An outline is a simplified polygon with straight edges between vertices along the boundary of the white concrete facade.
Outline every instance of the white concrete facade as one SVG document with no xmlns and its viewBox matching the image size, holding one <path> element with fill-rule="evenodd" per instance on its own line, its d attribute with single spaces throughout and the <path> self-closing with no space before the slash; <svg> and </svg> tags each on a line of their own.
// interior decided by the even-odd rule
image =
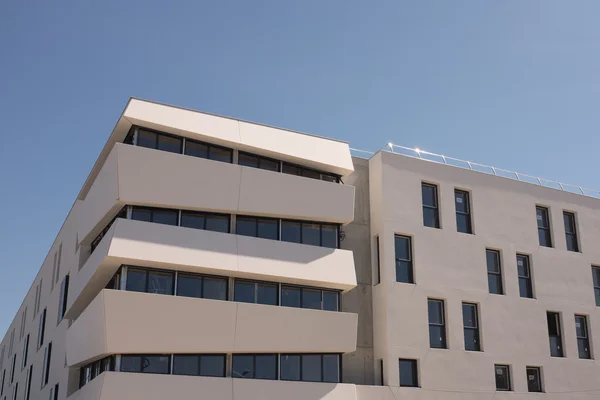
<svg viewBox="0 0 600 400">
<path fill-rule="evenodd" d="M 140 100 L 132 98 L 119 119 L 0 346 L 1 399 L 193 399 L 326 399 L 330 400 L 455 399 L 600 399 L 600 365 L 595 360 L 600 316 L 594 295 L 592 265 L 600 265 L 600 200 L 382 151 L 368 159 L 352 158 L 347 143 Z M 445 349 L 431 348 L 427 299 L 444 301 Z M 413 283 L 397 282 L 395 235 L 410 237 Z M 477 304 L 480 351 L 465 351 L 462 302 Z M 424 226 L 421 183 L 436 185 L 440 229 Z M 454 189 L 468 192 L 473 234 L 457 233 Z M 489 294 L 486 249 L 499 252 L 503 294 Z M 563 357 L 551 357 L 546 312 L 559 312 Z M 553 247 L 540 247 L 536 222 L 536 205 L 548 208 Z M 521 298 L 516 254 L 529 256 L 533 298 Z M 574 315 L 585 316 L 591 359 L 580 359 Z M 562 211 L 575 215 L 579 252 L 567 251 Z M 525 368 L 539 367 L 542 393 L 531 393 Z M 495 365 L 509 366 L 509 391 L 496 387 Z M 416 378 L 408 388 L 398 360 L 414 360 Z M 205 150 L 192 154 L 192 145 Z"/>
</svg>

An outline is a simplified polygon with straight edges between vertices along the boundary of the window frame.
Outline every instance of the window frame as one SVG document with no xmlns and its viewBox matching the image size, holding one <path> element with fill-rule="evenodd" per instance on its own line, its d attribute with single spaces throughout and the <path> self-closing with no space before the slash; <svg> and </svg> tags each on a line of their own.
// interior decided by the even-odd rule
<svg viewBox="0 0 600 400">
<path fill-rule="evenodd" d="M 271 306 L 281 306 L 281 284 L 267 281 L 252 280 L 248 279 L 236 278 L 233 281 L 233 292 L 232 301 L 250 304 L 257 304 Z M 277 304 L 273 305 L 273 304 L 258 303 L 258 285 L 275 286 L 277 293 Z M 240 301 L 235 299 L 236 291 L 236 283 L 253 284 L 254 290 L 254 302 L 246 302 Z"/>
<path fill-rule="evenodd" d="M 408 387 L 419 388 L 420 386 L 418 359 L 398 358 L 399 376 L 399 387 Z M 410 384 L 402 384 L 401 363 L 409 363 L 412 371 L 413 378 Z"/>
<path fill-rule="evenodd" d="M 183 376 L 190 376 L 213 377 L 225 377 L 227 369 L 227 358 L 226 354 L 214 353 L 188 354 L 181 354 L 177 353 L 172 355 L 171 362 L 171 370 L 170 374 L 174 375 Z M 175 373 L 175 358 L 182 357 L 196 357 L 197 366 L 198 370 L 198 374 L 185 374 Z M 222 358 L 222 375 L 208 375 L 202 373 L 202 357 L 208 357 L 218 357 Z"/>
<path fill-rule="evenodd" d="M 61 289 L 59 301 L 58 314 L 58 319 L 57 324 L 59 324 L 63 319 L 66 313 L 67 309 L 68 296 L 69 286 L 70 275 L 68 272 L 63 279 L 61 285 Z"/>
<path fill-rule="evenodd" d="M 284 307 L 296 308 L 307 309 L 313 309 L 303 307 L 303 296 L 304 290 L 319 291 L 321 299 L 321 308 L 315 310 L 335 312 L 341 312 L 341 293 L 339 290 L 319 288 L 315 287 L 296 285 L 284 283 L 279 283 L 279 306 Z M 288 288 L 295 289 L 299 290 L 300 294 L 300 307 L 296 307 L 287 305 L 283 305 L 283 292 L 284 288 Z M 323 307 L 325 303 L 324 298 L 325 293 L 335 293 L 337 298 L 337 310 L 328 310 Z"/>
<path fill-rule="evenodd" d="M 510 365 L 506 364 L 494 364 L 495 377 L 496 385 L 496 391 L 507 392 L 513 391 L 512 379 L 511 374 L 511 369 Z M 498 369 L 502 369 L 505 370 L 506 376 L 506 380 L 507 386 L 504 388 L 498 386 Z"/>
<path fill-rule="evenodd" d="M 546 311 L 547 316 L 548 332 L 550 348 L 551 357 L 561 358 L 565 358 L 565 352 L 563 346 L 563 331 L 561 313 L 554 311 Z M 557 335 L 550 335 L 550 317 L 552 317 L 556 325 L 556 329 Z M 556 350 L 553 350 L 552 341 L 554 337 L 557 345 Z"/>
<path fill-rule="evenodd" d="M 133 265 L 128 264 L 127 267 L 125 284 L 123 290 L 131 292 L 143 293 L 150 294 L 158 294 L 163 295 L 174 296 L 176 287 L 176 272 L 178 271 L 165 269 L 145 267 L 140 267 Z M 171 274 L 173 279 L 172 278 L 171 294 L 149 292 L 149 287 L 150 273 L 162 273 Z M 136 271 L 143 271 L 145 274 L 145 289 L 143 292 L 131 290 L 127 290 L 129 279 L 129 274 L 131 270 Z"/>
<path fill-rule="evenodd" d="M 380 248 L 380 239 L 379 235 L 375 235 L 375 242 L 376 264 L 376 271 L 375 269 L 376 275 L 374 281 L 374 285 L 372 286 L 375 286 L 381 283 L 381 269 Z"/>
<path fill-rule="evenodd" d="M 486 265 L 488 280 L 488 293 L 498 295 L 505 295 L 504 284 L 504 280 L 502 264 L 502 252 L 499 250 L 490 248 L 486 248 Z M 490 285 L 490 275 L 494 275 L 498 279 L 500 291 L 498 292 L 492 292 Z M 498 262 L 495 265 L 497 272 L 493 271 L 490 271 L 490 267 L 488 261 L 488 253 L 492 253 L 495 254 L 495 260 Z"/>
<path fill-rule="evenodd" d="M 437 298 L 427 298 L 428 313 L 429 341 L 429 345 L 430 349 L 448 349 L 447 335 L 446 318 L 445 300 Z M 441 317 L 442 321 L 440 323 L 432 322 L 432 317 L 430 313 L 430 303 L 435 303 L 439 305 L 439 310 Z M 437 327 L 435 328 L 441 329 L 442 337 L 440 337 L 441 347 L 434 346 L 434 344 L 432 341 L 432 327 Z"/>
<path fill-rule="evenodd" d="M 285 161 L 281 161 L 280 169 L 281 173 L 289 175 L 296 176 L 328 182 L 333 183 L 341 183 L 341 176 L 333 173 L 325 172 L 297 164 L 292 163 Z M 319 174 L 319 179 L 315 178 L 308 177 L 301 174 L 302 171 L 317 173 Z M 288 172 L 284 172 L 284 167 L 288 167 L 297 168 L 298 173 L 292 174 Z M 325 176 L 330 177 L 334 179 L 334 181 L 330 181 L 322 178 Z"/>
<path fill-rule="evenodd" d="M 471 200 L 471 195 L 469 191 L 461 189 L 455 188 L 454 191 L 455 207 L 457 228 L 457 232 L 461 233 L 470 234 L 474 234 L 473 227 L 472 219 Z M 466 202 L 466 212 L 459 211 L 457 205 L 457 195 L 462 195 L 462 199 Z M 459 230 L 459 216 L 465 216 L 467 223 L 467 227 L 466 231 Z"/>
<path fill-rule="evenodd" d="M 531 263 L 531 256 L 527 254 L 517 253 L 516 256 L 517 267 L 517 271 L 519 286 L 519 294 L 521 298 L 525 298 L 536 299 L 535 295 L 534 290 Z M 519 269 L 519 262 L 523 259 L 523 268 L 527 270 L 527 275 L 521 275 Z M 527 293 L 523 294 L 521 286 L 521 282 L 525 282 Z M 530 294 L 529 296 L 526 294 Z"/>
<path fill-rule="evenodd" d="M 341 244 L 340 236 L 341 228 L 341 224 L 330 223 L 326 222 L 312 221 L 305 220 L 285 219 L 281 218 L 279 225 L 279 241 L 290 243 L 294 243 L 307 245 L 312 246 L 328 248 L 339 249 Z M 292 224 L 300 223 L 300 240 L 299 242 L 283 240 L 282 237 L 283 237 L 282 232 L 284 223 L 294 223 Z M 310 225 L 319 225 L 319 245 L 314 245 L 303 242 L 303 230 L 305 224 Z M 335 227 L 336 231 L 336 247 L 323 246 L 323 226 L 331 227 Z"/>
<path fill-rule="evenodd" d="M 265 239 L 270 240 L 281 241 L 281 226 L 282 222 L 281 219 L 268 217 L 264 217 L 243 215 L 236 215 L 235 228 L 235 234 L 241 236 L 251 237 Z M 276 232 L 277 238 L 273 239 L 268 237 L 259 236 L 259 224 L 261 220 L 265 221 L 274 222 L 276 225 Z M 251 219 L 254 224 L 254 235 L 246 235 L 238 233 L 238 224 L 240 220 L 245 220 L 249 223 Z M 320 229 L 320 241 L 322 244 L 322 235 Z"/>
<path fill-rule="evenodd" d="M 28 333 L 25 337 L 23 349 L 23 352 L 21 366 L 21 371 L 27 366 L 30 338 L 30 334 Z"/>
<path fill-rule="evenodd" d="M 231 232 L 231 221 L 232 219 L 231 214 L 209 212 L 188 210 L 183 210 L 176 210 L 179 211 L 178 222 L 177 226 L 192 229 L 202 230 L 212 232 L 228 233 L 229 235 Z M 208 220 L 211 217 L 227 218 L 227 232 L 218 231 L 220 230 L 207 229 Z M 203 223 L 203 228 L 200 228 L 183 225 L 184 214 L 186 216 L 202 216 L 204 220 Z"/>
<path fill-rule="evenodd" d="M 184 147 L 181 153 L 182 155 L 214 161 L 221 162 L 225 162 L 231 164 L 233 163 L 233 157 L 234 149 L 223 146 L 202 141 L 188 138 L 184 137 L 184 142 L 183 147 Z M 185 153 L 188 143 L 198 144 L 199 145 L 203 145 L 207 147 L 207 157 L 200 157 Z M 229 153 L 229 161 L 224 161 L 213 158 L 211 158 L 211 151 L 213 148 L 221 150 L 228 151 Z"/>
<path fill-rule="evenodd" d="M 421 184 L 422 204 L 423 218 L 423 226 L 432 228 L 437 229 L 441 229 L 440 207 L 439 194 L 439 185 L 432 183 L 423 181 Z M 423 196 L 423 189 L 426 187 L 433 188 L 435 204 L 434 206 L 426 205 L 425 200 Z M 426 216 L 425 209 L 429 209 L 434 210 L 435 221 L 434 222 L 434 227 L 426 224 L 425 214 Z"/>
<path fill-rule="evenodd" d="M 396 283 L 400 283 L 415 284 L 414 268 L 413 255 L 413 243 L 412 236 L 405 235 L 399 234 L 394 234 L 394 247 L 395 265 L 396 279 Z M 405 259 L 399 258 L 396 252 L 396 239 L 406 239 L 408 242 L 408 253 L 409 259 Z M 402 281 L 398 279 L 398 264 L 399 262 L 408 264 L 408 273 L 409 277 L 408 281 Z"/>
<path fill-rule="evenodd" d="M 280 380 L 279 370 L 280 368 L 279 362 L 279 358 L 277 353 L 263 353 L 259 354 L 253 353 L 233 353 L 231 360 L 231 377 L 237 379 L 252 379 L 275 380 Z M 257 365 L 256 361 L 258 356 L 273 356 L 275 360 L 275 374 L 274 378 L 256 378 L 256 372 L 257 370 L 256 365 Z M 235 358 L 241 356 L 252 357 L 252 361 L 253 365 L 252 370 L 252 377 L 234 376 L 234 362 Z"/>
<path fill-rule="evenodd" d="M 43 346 L 45 337 L 46 318 L 47 316 L 47 308 L 44 308 L 44 309 L 40 315 L 39 325 L 38 329 L 38 333 L 37 350 L 38 350 Z"/>
<path fill-rule="evenodd" d="M 594 294 L 595 302 L 597 307 L 600 307 L 600 266 L 592 265 L 592 283 L 594 290 Z"/>
<path fill-rule="evenodd" d="M 542 374 L 542 368 L 537 366 L 526 366 L 526 372 L 528 391 L 530 393 L 543 393 L 544 391 L 543 387 Z M 529 379 L 529 371 L 532 370 L 536 372 L 537 378 L 537 382 L 536 389 L 538 390 L 531 390 L 531 388 L 529 384 L 530 380 Z"/>
<path fill-rule="evenodd" d="M 579 359 L 593 360 L 592 350 L 591 345 L 591 340 L 589 327 L 588 316 L 581 314 L 575 314 L 576 337 L 578 348 L 578 355 Z M 583 324 L 583 332 L 586 336 L 579 336 L 577 326 L 578 322 Z M 581 346 L 584 346 L 584 349 L 582 353 Z"/>
<path fill-rule="evenodd" d="M 131 215 L 130 219 L 134 221 L 144 222 L 155 223 L 168 226 L 180 226 L 180 216 L 181 210 L 161 207 L 157 207 L 139 206 L 135 205 L 131 207 Z M 165 224 L 158 222 L 154 221 L 155 215 L 153 214 L 159 212 L 176 213 L 176 224 Z M 139 219 L 133 218 L 133 214 L 137 211 L 150 211 L 150 221 L 146 221 Z"/>
<path fill-rule="evenodd" d="M 191 298 L 198 298 L 214 300 L 225 301 L 229 301 L 229 277 L 191 273 L 182 271 L 175 271 L 174 297 L 175 296 Z M 201 297 L 184 296 L 179 294 L 178 287 L 179 280 L 182 275 L 186 277 L 190 277 L 201 280 Z M 210 298 L 212 297 L 205 297 L 205 278 L 224 281 L 225 285 L 225 300 Z"/>
<path fill-rule="evenodd" d="M 172 374 L 172 364 L 173 354 L 149 354 L 121 354 L 121 361 L 118 372 L 133 373 L 153 374 L 164 375 L 168 375 Z M 168 372 L 143 372 L 143 357 L 168 357 Z M 139 371 L 132 372 L 128 371 L 123 371 L 123 365 L 122 361 L 123 357 L 139 357 L 140 361 L 140 367 Z"/>
<path fill-rule="evenodd" d="M 282 171 L 282 161 L 272 158 L 240 150 L 238 153 L 238 165 L 253 168 L 274 172 L 281 173 Z M 256 167 L 243 164 L 239 164 L 239 155 L 253 157 L 257 158 L 257 165 Z M 277 164 L 277 169 L 275 172 L 271 169 L 261 167 L 261 163 L 263 160 L 275 163 Z"/>
<path fill-rule="evenodd" d="M 284 381 L 303 382 L 341 383 L 342 364 L 341 359 L 341 355 L 337 353 L 280 353 L 278 360 L 278 368 L 279 372 L 278 376 L 278 380 Z M 281 376 L 281 372 L 282 358 L 288 356 L 299 356 L 299 380 L 289 379 L 283 379 Z M 304 356 L 320 356 L 320 380 L 309 380 L 303 379 L 303 366 Z M 337 370 L 338 382 L 325 381 L 325 356 L 337 356 Z"/>
<path fill-rule="evenodd" d="M 536 205 L 536 219 L 538 231 L 538 235 L 539 245 L 543 247 L 553 248 L 552 230 L 552 226 L 550 216 L 550 209 L 551 208 L 539 205 Z M 541 235 L 544 232 L 544 241 L 547 241 L 547 244 L 542 244 Z M 547 222 L 547 226 L 545 227 L 539 225 L 544 223 L 544 216 Z M 542 211 L 542 216 L 541 221 L 538 217 L 538 211 Z"/>
<path fill-rule="evenodd" d="M 567 251 L 574 252 L 580 252 L 580 248 L 578 230 L 578 226 L 577 222 L 576 213 L 564 210 L 563 211 L 563 219 L 565 232 L 566 246 Z M 566 219 L 570 219 L 570 224 L 571 222 L 573 226 L 573 230 L 572 232 L 568 230 L 569 229 Z M 574 243 L 574 248 L 569 248 L 569 243 Z M 572 238 L 572 241 L 569 241 L 569 238 Z"/>
<path fill-rule="evenodd" d="M 471 302 L 462 302 L 463 325 L 464 345 L 465 351 L 483 352 L 481 341 L 480 322 L 479 308 L 479 304 Z M 475 326 L 466 326 L 464 322 L 465 322 L 465 316 L 464 311 L 465 306 L 473 309 L 475 318 Z M 467 338 L 466 331 L 468 330 L 474 332 L 477 339 L 476 345 L 476 349 L 471 349 L 467 348 Z"/>
<path fill-rule="evenodd" d="M 47 346 L 46 347 L 44 358 L 43 368 L 42 379 L 42 383 L 41 387 L 43 388 L 44 387 L 48 384 L 49 380 L 50 370 L 51 365 L 52 347 L 52 342 L 49 342 Z"/>
</svg>

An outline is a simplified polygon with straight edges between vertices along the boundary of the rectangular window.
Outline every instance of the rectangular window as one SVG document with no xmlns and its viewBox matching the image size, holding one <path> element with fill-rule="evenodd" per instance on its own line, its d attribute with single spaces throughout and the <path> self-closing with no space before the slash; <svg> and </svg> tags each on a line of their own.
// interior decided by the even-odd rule
<svg viewBox="0 0 600 400">
<path fill-rule="evenodd" d="M 406 236 L 395 235 L 395 255 L 396 277 L 396 282 L 410 283 L 414 283 L 414 279 L 412 257 L 412 245 L 410 237 Z"/>
<path fill-rule="evenodd" d="M 543 392 L 542 386 L 541 375 L 541 369 L 538 367 L 529 367 L 529 365 L 526 369 L 527 376 L 528 392 Z"/>
<path fill-rule="evenodd" d="M 377 262 L 376 266 L 376 270 L 375 285 L 379 284 L 381 281 L 381 272 L 380 251 L 380 242 L 378 234 L 376 237 L 376 249 L 375 247 L 376 255 L 376 262 Z"/>
<path fill-rule="evenodd" d="M 512 391 L 511 385 L 510 366 L 506 365 L 494 365 L 495 370 L 496 390 L 499 391 Z"/>
<path fill-rule="evenodd" d="M 472 234 L 471 211 L 471 207 L 470 203 L 469 192 L 455 189 L 455 203 L 456 211 L 457 231 L 463 233 Z"/>
<path fill-rule="evenodd" d="M 40 349 L 44 342 L 45 330 L 46 319 L 47 309 L 44 309 L 41 315 L 40 316 L 38 333 L 38 337 L 37 348 Z"/>
<path fill-rule="evenodd" d="M 59 396 L 59 383 L 57 383 L 51 390 L 49 400 L 58 400 Z M 28 400 L 27 398 L 26 400 Z"/>
<path fill-rule="evenodd" d="M 236 278 L 234 285 L 234 301 L 269 305 L 279 305 L 279 294 L 278 285 L 273 283 L 237 280 Z"/>
<path fill-rule="evenodd" d="M 236 234 L 239 235 L 255 237 L 274 240 L 279 240 L 279 220 L 270 218 L 253 217 L 241 216 L 237 216 L 236 221 Z"/>
<path fill-rule="evenodd" d="M 440 229 L 438 202 L 437 186 L 432 184 L 422 183 L 422 193 L 423 215 L 423 222 L 424 226 L 429 227 L 436 228 Z"/>
<path fill-rule="evenodd" d="M 594 266 L 592 266 L 593 283 L 595 300 L 596 305 L 600 307 L 600 267 Z"/>
<path fill-rule="evenodd" d="M 53 343 L 49 342 L 45 350 L 45 354 L 44 359 L 42 377 L 42 387 L 46 386 L 49 380 L 51 362 L 52 348 L 52 344 Z"/>
<path fill-rule="evenodd" d="M 465 350 L 470 351 L 481 351 L 479 327 L 478 326 L 478 308 L 477 304 L 469 303 L 462 303 L 463 322 L 464 330 L 464 338 Z"/>
<path fill-rule="evenodd" d="M 280 354 L 280 380 L 340 383 L 340 357 L 336 354 Z"/>
<path fill-rule="evenodd" d="M 191 156 L 229 163 L 232 163 L 233 156 L 233 150 L 223 147 L 215 145 L 205 143 L 189 139 L 186 139 L 185 148 L 185 154 Z"/>
<path fill-rule="evenodd" d="M 418 379 L 418 375 L 417 360 L 411 359 L 399 359 L 399 381 L 401 387 L 419 387 Z"/>
<path fill-rule="evenodd" d="M 62 283 L 61 286 L 61 292 L 59 301 L 58 318 L 58 322 L 62 321 L 67 310 L 67 305 L 69 285 L 69 274 L 67 274 L 64 278 Z"/>
<path fill-rule="evenodd" d="M 128 267 L 127 271 L 126 290 L 128 291 L 174 295 L 174 277 L 175 273 L 170 271 L 149 270 L 138 268 Z"/>
<path fill-rule="evenodd" d="M 225 214 L 204 213 L 192 211 L 181 211 L 181 226 L 191 228 L 226 233 L 230 233 L 230 216 Z"/>
<path fill-rule="evenodd" d="M 244 152 L 240 151 L 238 155 L 238 164 L 241 165 L 255 168 L 278 172 L 280 171 L 280 162 L 277 160 Z"/>
<path fill-rule="evenodd" d="M 306 222 L 286 220 L 281 220 L 281 239 L 282 241 L 306 244 L 311 245 L 332 248 L 338 248 L 339 227 L 338 225 Z"/>
<path fill-rule="evenodd" d="M 538 234 L 540 246 L 548 247 L 552 247 L 552 242 L 550 228 L 549 215 L 548 208 L 539 206 L 536 206 L 536 214 L 538 229 Z"/>
<path fill-rule="evenodd" d="M 531 272 L 530 263 L 530 257 L 527 255 L 517 254 L 517 261 L 518 273 L 519 287 L 520 297 L 525 298 L 534 298 L 533 293 L 533 289 Z"/>
<path fill-rule="evenodd" d="M 224 278 L 178 273 L 177 276 L 177 296 L 214 299 L 217 300 L 227 300 L 228 279 Z"/>
<path fill-rule="evenodd" d="M 232 378 L 258 379 L 276 380 L 278 376 L 277 372 L 278 368 L 277 363 L 277 356 L 273 354 L 247 355 L 243 354 L 234 354 L 232 357 Z"/>
<path fill-rule="evenodd" d="M 579 359 L 592 359 L 590 345 L 587 318 L 588 317 L 581 315 L 575 315 L 576 334 L 578 347 Z"/>
<path fill-rule="evenodd" d="M 6 369 L 4 369 L 2 375 L 2 379 L 0 389 L 0 396 L 2 396 L 4 391 L 5 382 L 6 374 Z"/>
<path fill-rule="evenodd" d="M 444 300 L 428 299 L 429 334 L 431 348 L 447 348 L 446 341 L 446 328 L 445 323 Z"/>
<path fill-rule="evenodd" d="M 318 171 L 283 162 L 282 172 L 286 174 L 296 175 L 313 179 L 321 180 L 330 182 L 334 182 L 339 183 L 340 177 L 336 175 L 327 173 L 323 173 Z"/>
<path fill-rule="evenodd" d="M 147 373 L 160 374 L 170 374 L 170 363 L 171 355 L 121 355 L 121 364 L 120 371 L 123 372 Z"/>
<path fill-rule="evenodd" d="M 547 312 L 547 320 L 549 339 L 550 348 L 552 357 L 564 357 L 562 339 L 560 318 L 560 314 L 556 312 Z"/>
<path fill-rule="evenodd" d="M 182 150 L 182 138 L 162 133 L 139 128 L 137 136 L 137 146 L 143 147 L 181 154 Z"/>
<path fill-rule="evenodd" d="M 13 400 L 17 400 L 18 392 L 18 382 L 17 382 L 14 387 L 13 392 Z"/>
<path fill-rule="evenodd" d="M 566 241 L 567 250 L 574 252 L 579 252 L 579 247 L 577 233 L 576 222 L 574 213 L 567 212 L 563 212 L 564 225 L 565 229 Z"/>
<path fill-rule="evenodd" d="M 379 363 L 379 371 L 380 385 L 383 386 L 384 386 L 384 360 L 382 359 L 380 359 L 378 365 Z"/>
<path fill-rule="evenodd" d="M 25 385 L 25 397 L 24 395 L 25 400 L 29 400 L 30 399 L 31 387 L 32 379 L 33 365 L 31 365 L 28 370 L 27 373 Z M 54 399 L 51 395 L 50 400 L 55 400 Z"/>
<path fill-rule="evenodd" d="M 332 311 L 339 311 L 339 293 L 334 291 L 329 291 L 325 290 L 299 287 L 294 286 L 282 285 L 281 288 L 281 306 L 312 309 Z"/>
<path fill-rule="evenodd" d="M 22 369 L 23 369 L 27 366 L 28 352 L 28 351 L 30 336 L 28 333 L 27 336 L 25 338 L 23 350 L 22 363 Z"/>
<path fill-rule="evenodd" d="M 186 354 L 182 355 L 173 355 L 173 374 L 176 375 L 204 376 L 217 377 L 225 377 L 225 355 L 211 354 L 201 355 Z"/>
<path fill-rule="evenodd" d="M 178 210 L 145 207 L 135 206 L 132 208 L 132 212 L 131 219 L 141 221 L 157 223 L 175 226 L 179 225 L 178 224 L 179 214 Z"/>
<path fill-rule="evenodd" d="M 14 354 L 12 360 L 11 367 L 10 382 L 11 386 L 14 381 L 15 376 L 16 358 L 16 354 Z"/>
<path fill-rule="evenodd" d="M 486 259 L 488 275 L 488 283 L 489 293 L 493 294 L 497 294 L 501 295 L 505 293 L 503 291 L 502 274 L 500 256 L 500 251 L 494 250 L 486 249 Z"/>
</svg>

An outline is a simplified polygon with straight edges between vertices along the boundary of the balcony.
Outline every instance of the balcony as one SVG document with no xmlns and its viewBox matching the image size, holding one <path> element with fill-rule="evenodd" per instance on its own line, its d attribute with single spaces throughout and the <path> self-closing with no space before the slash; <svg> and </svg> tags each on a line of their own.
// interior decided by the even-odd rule
<svg viewBox="0 0 600 400">
<path fill-rule="evenodd" d="M 353 220 L 354 208 L 354 187 L 232 164 L 117 143 L 111 151 L 79 209 L 79 237 L 82 242 L 90 242 L 125 204 L 151 206 L 235 214 L 244 214 L 336 223 L 348 223 Z"/>
<path fill-rule="evenodd" d="M 348 291 L 357 285 L 352 251 L 326 248 L 216 232 L 123 219 L 117 219 L 78 273 L 72 277 L 66 318 L 75 318 L 105 286 L 122 264 L 127 264 L 191 272 L 260 280 Z"/>
<path fill-rule="evenodd" d="M 171 398 L 181 400 L 281 400 L 356 400 L 356 386 L 351 384 L 296 382 L 243 379 L 197 377 L 109 372 L 105 372 L 89 384 L 69 397 L 69 399 L 92 400 L 126 399 L 131 400 L 162 400 Z"/>
<path fill-rule="evenodd" d="M 357 314 L 264 305 L 110 290 L 103 290 L 91 303 L 67 331 L 66 342 L 67 365 L 77 366 L 107 354 L 220 353 L 343 353 L 356 351 L 357 323 Z"/>
</svg>

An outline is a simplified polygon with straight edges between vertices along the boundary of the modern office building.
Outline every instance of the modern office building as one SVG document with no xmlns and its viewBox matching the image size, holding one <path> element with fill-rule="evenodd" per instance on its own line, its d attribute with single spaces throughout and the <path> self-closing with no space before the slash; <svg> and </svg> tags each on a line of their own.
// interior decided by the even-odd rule
<svg viewBox="0 0 600 400">
<path fill-rule="evenodd" d="M 600 365 L 596 360 L 595 347 L 600 338 L 600 199 L 537 183 L 452 166 L 383 150 L 364 158 L 352 156 L 348 143 L 131 98 L 92 169 L 21 306 L 0 344 L 0 400 L 194 399 L 199 400 L 424 400 L 585 399 L 600 398 Z"/>
</svg>

